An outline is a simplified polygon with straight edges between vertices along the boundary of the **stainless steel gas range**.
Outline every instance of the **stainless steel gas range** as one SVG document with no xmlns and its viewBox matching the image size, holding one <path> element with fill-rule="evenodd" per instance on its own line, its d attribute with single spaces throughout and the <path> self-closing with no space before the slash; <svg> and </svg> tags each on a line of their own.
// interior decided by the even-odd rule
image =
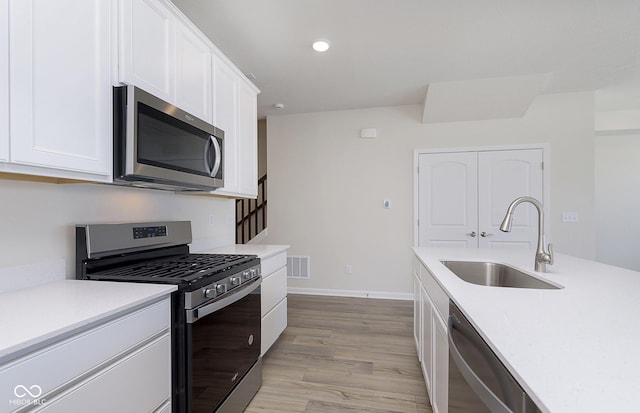
<svg viewBox="0 0 640 413">
<path fill-rule="evenodd" d="M 76 278 L 103 281 L 166 283 L 178 285 L 178 291 L 172 295 L 172 361 L 173 413 L 237 413 L 244 410 L 261 385 L 262 380 L 260 351 L 261 331 L 261 283 L 260 260 L 254 255 L 190 254 L 188 245 L 192 240 L 190 221 L 174 221 L 170 222 L 76 225 Z"/>
</svg>

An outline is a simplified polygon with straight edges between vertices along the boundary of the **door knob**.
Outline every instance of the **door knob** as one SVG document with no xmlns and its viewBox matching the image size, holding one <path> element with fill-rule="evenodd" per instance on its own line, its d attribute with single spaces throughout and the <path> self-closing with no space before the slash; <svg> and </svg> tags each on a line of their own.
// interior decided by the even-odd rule
<svg viewBox="0 0 640 413">
<path fill-rule="evenodd" d="M 494 234 L 487 233 L 483 231 L 483 232 L 480 233 L 480 236 L 483 237 L 487 237 L 492 235 Z"/>
<path fill-rule="evenodd" d="M 465 234 L 469 236 L 472 237 L 476 237 L 476 233 L 475 231 L 473 232 Z"/>
</svg>

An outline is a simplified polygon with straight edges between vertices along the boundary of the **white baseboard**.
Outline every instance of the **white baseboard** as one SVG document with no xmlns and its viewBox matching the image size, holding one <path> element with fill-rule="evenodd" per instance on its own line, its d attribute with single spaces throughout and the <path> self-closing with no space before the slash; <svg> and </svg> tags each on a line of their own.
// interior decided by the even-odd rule
<svg viewBox="0 0 640 413">
<path fill-rule="evenodd" d="M 346 290 L 322 289 L 288 287 L 288 293 L 294 294 L 311 295 L 334 296 L 349 297 L 383 299 L 402 300 L 413 301 L 413 293 L 400 293 L 398 292 L 394 293 L 386 292 L 368 291 Z"/>
</svg>

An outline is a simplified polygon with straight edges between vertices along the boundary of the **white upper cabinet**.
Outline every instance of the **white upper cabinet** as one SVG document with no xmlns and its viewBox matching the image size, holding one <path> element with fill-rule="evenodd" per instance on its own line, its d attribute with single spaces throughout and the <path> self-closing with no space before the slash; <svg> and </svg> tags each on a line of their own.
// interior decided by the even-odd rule
<svg viewBox="0 0 640 413">
<path fill-rule="evenodd" d="M 176 105 L 193 115 L 211 123 L 213 118 L 212 101 L 212 54 L 207 44 L 192 30 L 182 24 L 176 23 Z"/>
<path fill-rule="evenodd" d="M 175 18 L 171 11 L 162 3 L 157 0 L 121 0 L 120 41 L 119 60 L 119 80 L 124 83 L 135 85 L 160 98 L 171 103 L 175 103 L 175 39 L 174 32 Z"/>
<path fill-rule="evenodd" d="M 156 0 L 121 0 L 122 16 L 121 22 L 119 76 L 120 82 L 134 85 L 210 123 L 213 117 L 212 100 L 212 49 L 203 35 L 181 16 L 174 6 L 167 2 Z"/>
<path fill-rule="evenodd" d="M 217 192 L 223 191 L 231 193 L 238 192 L 239 188 L 237 165 L 238 161 L 238 125 L 237 108 L 238 104 L 237 93 L 237 76 L 227 64 L 219 58 L 215 56 L 214 61 L 214 125 L 224 131 L 224 187 Z"/>
<path fill-rule="evenodd" d="M 214 125 L 223 130 L 225 134 L 224 140 L 225 152 L 224 188 L 217 190 L 213 194 L 253 198 L 257 197 L 257 89 L 251 84 L 222 58 L 215 56 L 214 61 Z"/>
<path fill-rule="evenodd" d="M 257 197 L 257 98 L 257 94 L 254 89 L 244 82 L 238 83 L 238 114 L 239 176 L 239 184 L 240 192 L 250 197 Z"/>
<path fill-rule="evenodd" d="M 237 197 L 257 197 L 257 89 L 169 0 L 120 0 L 122 11 L 120 46 L 119 81 L 139 87 L 224 130 L 224 187 L 212 193 Z"/>
<path fill-rule="evenodd" d="M 111 121 L 111 50 L 110 46 L 111 24 L 111 2 L 103 0 L 88 0 L 80 2 L 69 0 L 54 1 L 10 0 L 9 14 L 10 144 L 9 160 L 15 168 L 8 168 L 9 172 L 36 173 L 19 167 L 25 165 L 44 168 L 37 174 L 66 177 L 79 177 L 58 172 L 67 171 L 110 176 L 112 128 Z M 3 1 L 1 13 L 6 13 L 6 1 Z M 6 27 L 3 23 L 2 37 L 6 36 Z"/>
<path fill-rule="evenodd" d="M 8 0 L 0 0 L 0 161 L 4 161 L 8 160 L 9 154 L 9 59 L 9 49 Z"/>
</svg>

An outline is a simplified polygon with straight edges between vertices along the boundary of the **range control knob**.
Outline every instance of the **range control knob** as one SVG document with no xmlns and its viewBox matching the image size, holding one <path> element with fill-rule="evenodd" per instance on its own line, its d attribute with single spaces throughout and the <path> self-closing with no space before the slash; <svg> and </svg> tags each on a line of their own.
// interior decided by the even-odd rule
<svg viewBox="0 0 640 413">
<path fill-rule="evenodd" d="M 242 276 L 243 280 L 249 280 L 251 277 L 250 271 L 243 271 Z"/>
<path fill-rule="evenodd" d="M 214 298 L 216 295 L 216 288 L 208 288 L 204 290 L 204 297 L 207 298 Z"/>
<path fill-rule="evenodd" d="M 257 269 L 253 268 L 251 269 L 250 270 L 250 278 L 256 278 L 258 276 L 258 272 Z"/>
<path fill-rule="evenodd" d="M 242 281 L 241 277 L 237 276 L 238 277 L 231 277 L 230 279 L 231 285 L 236 286 L 241 284 L 242 282 Z"/>
<path fill-rule="evenodd" d="M 221 294 L 226 293 L 227 289 L 227 288 L 226 284 L 216 284 L 215 287 L 216 292 L 219 294 Z"/>
</svg>

